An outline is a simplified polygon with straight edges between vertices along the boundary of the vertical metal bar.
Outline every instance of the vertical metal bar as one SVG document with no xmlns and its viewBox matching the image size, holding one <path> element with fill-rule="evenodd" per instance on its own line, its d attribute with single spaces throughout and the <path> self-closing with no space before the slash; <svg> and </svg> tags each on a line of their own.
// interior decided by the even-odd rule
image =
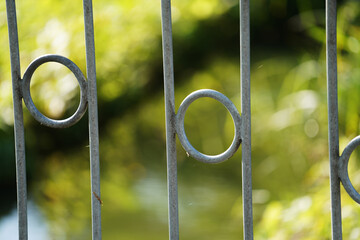
<svg viewBox="0 0 360 240">
<path fill-rule="evenodd" d="M 95 51 L 94 35 L 93 16 L 92 0 L 83 0 L 84 14 L 85 30 L 86 52 L 87 73 L 88 83 L 88 97 L 89 119 L 89 131 L 90 153 L 91 188 L 92 214 L 92 240 L 102 240 L 101 227 L 101 211 L 100 188 L 100 171 L 99 148 L 98 114 L 97 103 L 97 93 L 96 74 Z"/>
<path fill-rule="evenodd" d="M 253 224 L 252 201 L 252 181 L 251 158 L 251 118 L 250 85 L 250 17 L 249 19 L 250 11 L 249 0 L 240 0 L 240 57 L 241 79 L 241 97 L 242 137 L 242 176 L 243 208 L 243 218 L 244 240 L 253 240 Z"/>
<path fill-rule="evenodd" d="M 337 17 L 337 13 L 336 0 L 326 0 L 326 49 L 327 71 L 328 111 L 328 116 L 329 146 L 330 168 L 331 201 L 332 232 L 332 240 L 342 240 L 341 210 L 340 181 L 338 174 L 339 148 L 338 118 L 338 102 L 337 79 L 337 39 L 336 35 Z"/>
<path fill-rule="evenodd" d="M 176 143 L 175 112 L 174 82 L 173 54 L 172 37 L 171 5 L 170 0 L 161 0 L 162 16 L 162 33 L 163 55 L 164 81 L 165 106 L 166 118 L 166 136 L 167 158 L 167 176 L 168 192 L 169 224 L 169 240 L 179 240 L 178 204 L 177 175 Z"/>
<path fill-rule="evenodd" d="M 20 80 L 21 82 L 21 76 L 19 52 L 18 34 L 17 23 L 15 0 L 6 0 L 7 18 L 8 23 L 9 41 L 10 47 L 11 69 L 13 92 L 14 118 L 15 152 L 16 150 L 16 170 L 17 192 L 18 225 L 19 235 L 19 240 L 25 240 L 28 238 L 27 223 L 27 194 L 26 171 L 25 145 L 22 104 L 21 87 Z"/>
</svg>

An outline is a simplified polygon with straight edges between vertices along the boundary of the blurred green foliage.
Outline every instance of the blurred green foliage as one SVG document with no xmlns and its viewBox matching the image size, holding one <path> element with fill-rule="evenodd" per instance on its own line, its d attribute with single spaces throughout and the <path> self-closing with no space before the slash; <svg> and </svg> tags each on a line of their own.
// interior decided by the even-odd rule
<svg viewBox="0 0 360 240">
<path fill-rule="evenodd" d="M 324 1 L 259 0 L 251 2 L 252 86 L 252 130 L 254 223 L 255 239 L 330 239 L 330 206 L 327 128 Z M 155 0 L 95 1 L 94 6 L 99 108 L 100 138 L 102 210 L 104 239 L 167 239 L 167 200 L 161 38 L 160 2 Z M 91 239 L 90 198 L 87 123 L 86 117 L 73 127 L 63 130 L 51 129 L 38 125 L 24 107 L 25 114 L 29 191 L 32 199 L 40 208 L 47 220 L 53 239 Z M 210 88 L 225 93 L 240 110 L 239 29 L 238 3 L 234 0 L 173 0 L 173 15 L 176 109 L 188 93 L 203 88 Z M 179 193 L 181 239 L 239 239 L 242 233 L 241 172 L 241 149 L 229 160 L 219 165 L 207 165 L 188 158 L 178 143 Z M 18 0 L 17 5 L 22 73 L 33 59 L 44 54 L 60 54 L 72 59 L 85 73 L 85 50 L 81 1 L 55 0 L 28 1 Z M 360 23 L 360 3 L 356 1 L 339 2 L 338 17 L 340 151 L 359 133 L 359 81 Z M 8 196 L 1 199 L 1 214 L 7 214 L 15 200 L 15 179 L 11 82 L 5 6 L 4 0 L 0 5 L 0 79 L 0 187 Z M 233 136 L 233 125 L 229 113 L 218 103 L 210 99 L 201 99 L 192 104 L 186 114 L 185 127 L 190 140 L 197 149 L 209 154 L 221 153 L 230 144 Z M 32 79 L 31 92 L 37 107 L 48 116 L 59 119 L 71 115 L 78 103 L 79 91 L 76 81 L 68 70 L 54 63 L 48 63 L 39 68 Z M 344 239 L 360 239 L 359 217 L 360 209 L 344 192 L 342 196 Z M 360 185 L 360 174 L 355 152 L 350 162 L 350 177 L 355 186 Z"/>
</svg>

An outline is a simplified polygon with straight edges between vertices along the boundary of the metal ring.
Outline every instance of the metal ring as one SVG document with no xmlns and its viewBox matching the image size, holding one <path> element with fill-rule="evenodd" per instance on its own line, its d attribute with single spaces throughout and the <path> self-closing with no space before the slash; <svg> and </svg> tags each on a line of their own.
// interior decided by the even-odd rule
<svg viewBox="0 0 360 240">
<path fill-rule="evenodd" d="M 31 62 L 24 74 L 22 84 L 22 94 L 25 104 L 33 117 L 42 124 L 49 127 L 58 128 L 65 128 L 73 125 L 81 119 L 85 112 L 87 107 L 87 83 L 85 78 L 83 74 L 76 64 L 67 58 L 57 55 L 44 55 Z M 30 89 L 30 84 L 32 76 L 35 71 L 38 67 L 47 62 L 56 62 L 61 64 L 65 66 L 73 73 L 77 80 L 79 84 L 80 88 L 80 102 L 78 107 L 76 111 L 73 115 L 68 118 L 61 120 L 55 120 L 47 117 L 40 112 L 35 106 L 31 96 Z"/>
<path fill-rule="evenodd" d="M 202 162 L 207 163 L 219 163 L 224 161 L 231 157 L 235 153 L 239 147 L 241 143 L 241 118 L 239 112 L 235 106 L 226 96 L 221 93 L 214 90 L 206 89 L 202 89 L 194 92 L 187 96 L 181 104 L 178 111 L 176 115 L 176 130 L 180 141 L 183 147 L 188 154 L 194 158 Z M 235 134 L 232 143 L 228 149 L 224 152 L 220 154 L 216 155 L 207 155 L 202 153 L 198 151 L 192 146 L 187 137 L 185 132 L 184 125 L 184 117 L 187 109 L 192 102 L 201 97 L 209 97 L 217 100 L 225 106 L 230 113 L 234 122 Z"/>
<path fill-rule="evenodd" d="M 360 195 L 356 190 L 352 184 L 349 178 L 348 171 L 348 165 L 349 159 L 352 153 L 355 149 L 356 147 L 360 145 L 360 136 L 358 136 L 351 140 L 350 142 L 345 148 L 341 156 L 340 155 L 339 163 L 338 174 L 344 187 L 353 200 L 360 204 Z"/>
</svg>

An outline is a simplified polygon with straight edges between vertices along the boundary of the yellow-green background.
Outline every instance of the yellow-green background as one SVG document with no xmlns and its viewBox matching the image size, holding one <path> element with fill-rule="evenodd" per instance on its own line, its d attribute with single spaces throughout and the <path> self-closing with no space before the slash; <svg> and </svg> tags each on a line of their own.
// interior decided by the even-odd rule
<svg viewBox="0 0 360 240">
<path fill-rule="evenodd" d="M 291 240 L 330 239 L 330 212 L 325 53 L 325 1 L 255 0 L 251 1 L 251 72 L 254 227 L 255 240 Z M 148 240 L 167 239 L 167 205 L 165 143 L 161 39 L 160 0 L 94 0 L 94 14 L 99 106 L 102 212 L 103 239 Z M 49 129 L 36 122 L 24 107 L 29 197 L 43 216 L 51 239 L 91 239 L 91 234 L 87 116 L 71 128 L 63 130 Z M 203 88 L 210 88 L 225 93 L 240 110 L 239 29 L 238 2 L 234 0 L 173 0 L 173 17 L 176 109 L 188 93 Z M 241 149 L 229 160 L 222 164 L 208 165 L 189 158 L 178 143 L 180 239 L 210 239 L 223 240 L 242 239 L 241 180 Z M 23 73 L 32 60 L 44 54 L 60 54 L 72 59 L 85 73 L 85 51 L 82 6 L 82 1 L 58 0 L 17 0 L 21 68 Z M 349 141 L 359 133 L 360 83 L 360 3 L 356 1 L 339 1 L 338 12 L 339 127 L 341 152 Z M 15 172 L 13 138 L 13 120 L 9 48 L 7 33 L 5 1 L 0 1 L 0 215 L 6 217 L 15 206 Z M 205 153 L 216 154 L 225 150 L 233 139 L 233 125 L 229 113 L 215 100 L 201 99 L 192 104 L 186 115 L 185 126 L 191 143 Z M 77 108 L 79 92 L 76 81 L 67 69 L 53 62 L 39 67 L 32 80 L 31 92 L 37 107 L 48 116 L 59 119 L 69 116 Z M 360 239 L 360 208 L 342 189 L 343 225 L 344 239 Z M 351 179 L 355 186 L 360 186 L 359 162 L 354 153 L 349 166 Z"/>
</svg>

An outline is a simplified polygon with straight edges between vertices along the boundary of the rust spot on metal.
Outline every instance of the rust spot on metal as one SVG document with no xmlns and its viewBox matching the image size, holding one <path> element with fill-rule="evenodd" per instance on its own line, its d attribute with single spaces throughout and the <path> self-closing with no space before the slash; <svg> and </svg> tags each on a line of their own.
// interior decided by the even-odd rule
<svg viewBox="0 0 360 240">
<path fill-rule="evenodd" d="M 103 202 L 99 196 L 94 192 L 93 193 L 94 195 L 101 205 L 102 206 L 103 206 Z"/>
</svg>

